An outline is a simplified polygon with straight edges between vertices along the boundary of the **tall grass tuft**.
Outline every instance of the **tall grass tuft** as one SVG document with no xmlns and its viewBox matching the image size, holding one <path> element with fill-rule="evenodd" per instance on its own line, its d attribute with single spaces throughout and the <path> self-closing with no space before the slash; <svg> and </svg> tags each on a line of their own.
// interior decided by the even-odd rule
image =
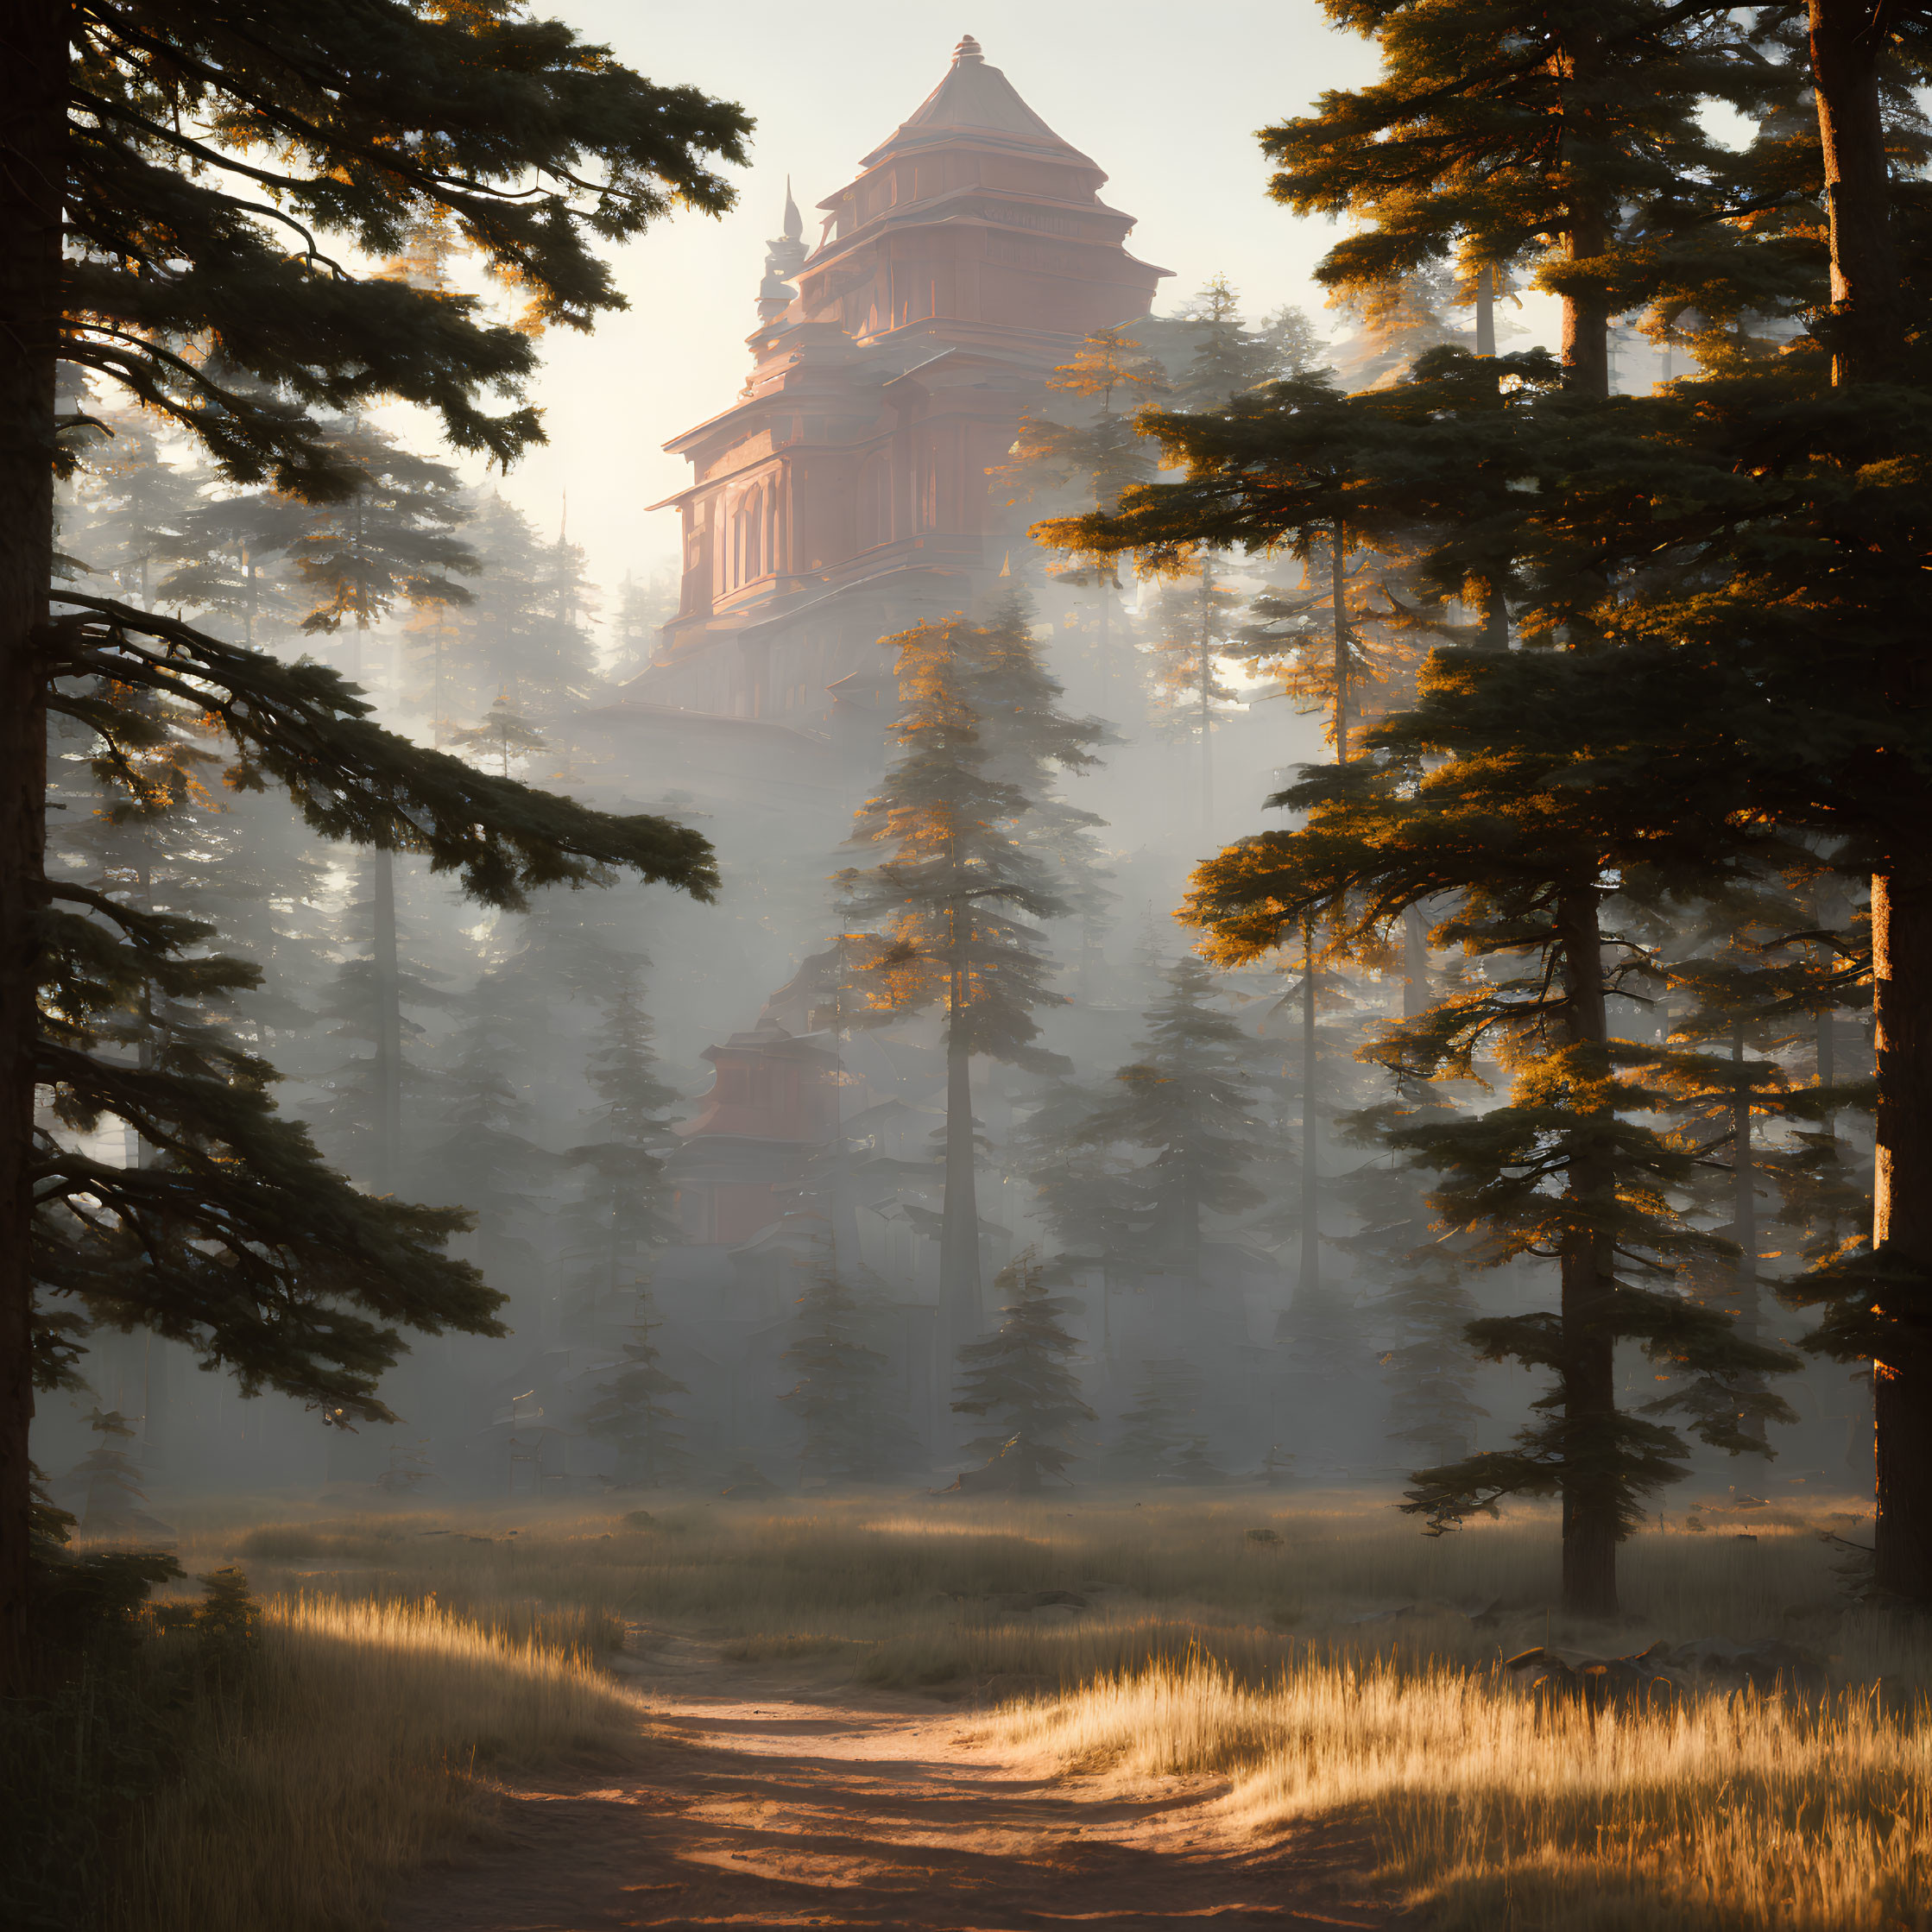
<svg viewBox="0 0 1932 1932">
<path fill-rule="evenodd" d="M 1676 1709 L 1628 1711 L 1539 1707 L 1497 1673 L 1310 1657 L 1260 1688 L 1201 1660 L 1121 1675 L 1003 1714 L 994 1729 L 1009 1741 L 1048 1746 L 1065 1765 L 1131 1779 L 1206 1773 L 1232 1781 L 1222 1805 L 1231 1823 L 1260 1834 L 1319 1812 L 1357 1809 L 1374 1821 L 1389 1876 L 1443 1932 L 1539 1928 L 1550 1932 L 1732 1932 L 1773 1926 L 1796 1932 L 1880 1932 L 1923 1923 L 1932 1897 L 1928 1780 L 1932 1775 L 1932 1714 L 1917 1697 L 1890 1710 L 1873 1688 L 1844 1691 L 1816 1705 L 1752 1695 L 1695 1698 Z"/>
<path fill-rule="evenodd" d="M 126 1843 L 107 1923 L 112 1932 L 312 1932 L 376 1923 L 388 1882 L 441 1841 L 489 1830 L 495 1770 L 590 1751 L 607 1756 L 635 1738 L 641 1709 L 621 1688 L 598 1675 L 584 1645 L 539 1626 L 524 1637 L 494 1632 L 431 1606 L 302 1599 L 266 1604 L 242 1695 L 198 1709 L 180 1746 L 180 1773 L 142 1808 Z"/>
</svg>

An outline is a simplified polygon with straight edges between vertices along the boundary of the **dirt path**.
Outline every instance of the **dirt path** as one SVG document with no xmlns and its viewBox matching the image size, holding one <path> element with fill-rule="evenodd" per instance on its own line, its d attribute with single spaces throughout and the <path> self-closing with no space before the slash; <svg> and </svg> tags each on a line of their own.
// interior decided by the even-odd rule
<svg viewBox="0 0 1932 1932">
<path fill-rule="evenodd" d="M 1162 1928 L 1384 1928 L 1396 1916 L 1353 1875 L 1366 1854 L 1360 1835 L 1344 1825 L 1310 1826 L 1259 1852 L 1219 1828 L 1209 1809 L 1221 1787 L 1194 1784 L 1123 1796 L 1062 1778 L 983 1736 L 972 1714 L 754 1667 L 722 1665 L 714 1647 L 674 1638 L 632 1670 L 652 1704 L 654 1739 L 623 1771 L 556 1777 L 512 1790 L 499 1842 L 420 1874 L 390 1904 L 390 1932 L 598 1932 L 617 1928 L 912 1928 L 922 1932 L 1025 1932 L 1067 1925 L 1089 1932 L 1154 1932 Z"/>
</svg>

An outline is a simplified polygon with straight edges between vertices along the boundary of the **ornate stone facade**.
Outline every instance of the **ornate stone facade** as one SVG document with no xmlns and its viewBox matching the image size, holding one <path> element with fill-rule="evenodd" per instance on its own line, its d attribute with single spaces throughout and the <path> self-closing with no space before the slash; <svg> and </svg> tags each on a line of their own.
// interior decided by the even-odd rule
<svg viewBox="0 0 1932 1932">
<path fill-rule="evenodd" d="M 844 704 L 875 729 L 885 666 L 876 640 L 922 618 L 966 608 L 1000 576 L 1022 533 L 1007 513 L 997 483 L 1024 412 L 1042 395 L 1042 379 L 1090 330 L 1146 315 L 1163 271 L 1126 252 L 1133 219 L 1102 202 L 1102 170 L 1045 126 L 968 36 L 938 87 L 908 120 L 862 161 L 856 179 L 825 200 L 820 243 L 807 255 L 800 216 L 788 194 L 783 234 L 768 249 L 749 379 L 732 407 L 666 445 L 691 462 L 692 485 L 669 502 L 683 518 L 683 576 L 679 614 L 665 627 L 659 660 L 626 690 L 629 704 L 827 729 Z"/>
</svg>

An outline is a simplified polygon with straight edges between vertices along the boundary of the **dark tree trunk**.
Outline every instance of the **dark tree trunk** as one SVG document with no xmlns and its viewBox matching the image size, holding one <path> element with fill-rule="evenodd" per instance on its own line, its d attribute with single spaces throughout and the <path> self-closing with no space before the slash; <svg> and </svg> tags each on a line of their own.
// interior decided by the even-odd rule
<svg viewBox="0 0 1932 1932">
<path fill-rule="evenodd" d="M 1304 973 L 1302 1005 L 1301 1222 L 1298 1271 L 1294 1296 L 1296 1308 L 1304 1317 L 1316 1315 L 1322 1296 L 1319 1166 L 1319 1127 L 1316 1103 L 1318 1076 L 1316 982 L 1311 925 L 1304 925 Z"/>
<path fill-rule="evenodd" d="M 375 999 L 376 1154 L 373 1176 L 375 1192 L 386 1196 L 398 1191 L 402 1146 L 402 1062 L 399 957 L 393 853 L 379 849 L 371 854 L 373 995 Z"/>
<path fill-rule="evenodd" d="M 1903 344 L 1904 318 L 1898 265 L 1891 227 L 1889 179 L 1878 89 L 1879 70 L 1890 38 L 1865 0 L 1809 0 L 1809 44 L 1830 223 L 1834 376 L 1837 382 L 1881 376 L 1891 366 Z"/>
<path fill-rule="evenodd" d="M 1500 584 L 1492 584 L 1486 589 L 1484 596 L 1484 622 L 1481 642 L 1481 648 L 1493 651 L 1506 651 L 1511 644 L 1506 597 Z"/>
<path fill-rule="evenodd" d="M 0 63 L 0 138 L 9 150 L 0 173 L 0 1689 L 17 1687 L 24 1673 L 29 1514 L 28 1440 L 32 1413 L 31 1161 L 44 880 L 46 718 L 38 633 L 45 620 L 51 569 L 56 357 L 61 303 L 60 251 L 68 9 L 56 0 L 16 0 L 9 9 L 4 61 Z"/>
<path fill-rule="evenodd" d="M 1493 267 L 1486 265 L 1478 274 L 1474 314 L 1475 352 L 1479 357 L 1492 358 L 1496 355 L 1496 340 L 1494 323 L 1494 305 L 1497 273 Z"/>
<path fill-rule="evenodd" d="M 1562 305 L 1561 357 L 1567 387 L 1582 394 L 1605 398 L 1611 394 L 1608 344 L 1608 317 L 1599 303 L 1566 295 Z M 1572 261 L 1587 261 L 1602 253 L 1609 244 L 1608 221 L 1593 210 L 1573 213 L 1569 250 Z"/>
<path fill-rule="evenodd" d="M 940 1316 L 942 1392 L 950 1380 L 953 1350 L 978 1336 L 982 1324 L 982 1297 L 969 1051 L 963 1017 L 964 994 L 958 974 L 955 982 L 948 1028 L 946 1133 L 941 1245 Z"/>
<path fill-rule="evenodd" d="M 1565 1447 L 1563 1492 L 1563 1606 L 1569 1614 L 1600 1618 L 1614 1614 L 1618 1607 L 1616 1570 L 1620 1487 L 1614 1468 L 1618 1412 L 1615 1402 L 1613 1258 L 1608 1240 L 1585 1228 L 1566 1235 L 1559 1253 Z M 1596 893 L 1588 888 L 1566 893 L 1558 904 L 1556 923 L 1569 1001 L 1567 1032 L 1571 1045 L 1594 1051 L 1607 1070 L 1607 1014 L 1602 984 L 1601 928 Z M 1588 1156 L 1572 1161 L 1567 1179 L 1569 1196 L 1585 1203 L 1613 1192 L 1615 1178 L 1607 1160 Z"/>
<path fill-rule="evenodd" d="M 1921 1283 L 1932 1279 L 1932 876 L 1898 870 L 1872 880 L 1872 906 L 1878 1083 L 1873 1244 L 1887 1259 L 1914 1269 Z M 1932 1406 L 1923 1360 L 1903 1354 L 1900 1361 L 1874 1363 L 1876 1483 L 1876 1582 L 1879 1588 L 1916 1605 L 1932 1607 Z"/>
<path fill-rule="evenodd" d="M 1758 1242 L 1756 1207 L 1757 1175 L 1752 1153 L 1752 1098 L 1741 1078 L 1746 1064 L 1740 1028 L 1733 1033 L 1733 1062 L 1740 1080 L 1733 1101 L 1733 1236 L 1740 1251 L 1734 1274 L 1737 1304 L 1736 1329 L 1740 1339 L 1755 1346 L 1760 1340 L 1761 1310 L 1757 1266 Z M 1745 1430 L 1760 1443 L 1765 1439 L 1767 1427 L 1761 1417 L 1746 1422 Z M 1755 1376 L 1742 1379 L 1739 1386 L 1751 1393 L 1762 1390 L 1762 1380 Z"/>
<path fill-rule="evenodd" d="M 1331 534 L 1331 596 L 1335 692 L 1333 720 L 1336 762 L 1344 765 L 1348 759 L 1349 641 L 1345 562 L 1346 533 L 1344 523 L 1336 518 Z"/>
<path fill-rule="evenodd" d="M 1429 978 L 1430 959 L 1427 940 L 1427 922 L 1419 906 L 1411 906 L 1405 910 L 1403 919 L 1405 978 L 1403 999 L 1403 1015 L 1405 1020 L 1417 1018 L 1427 1010 L 1430 1003 Z"/>
<path fill-rule="evenodd" d="M 1892 369 L 1903 345 L 1904 322 L 1878 84 L 1889 36 L 1862 0 L 1809 0 L 1809 41 L 1830 219 L 1834 383 L 1882 378 Z M 1896 864 L 1871 881 L 1878 1086 L 1873 1247 L 1932 1279 L 1932 878 L 1918 868 Z M 1902 1350 L 1900 1361 L 1872 1364 L 1876 1474 L 1875 1579 L 1879 1588 L 1916 1606 L 1932 1608 L 1932 1407 L 1926 1370 Z"/>
<path fill-rule="evenodd" d="M 1211 830 L 1214 812 L 1214 793 L 1212 754 L 1213 635 L 1214 625 L 1212 552 L 1203 552 L 1202 565 L 1202 612 L 1198 657 L 1198 676 L 1201 743 L 1201 825 L 1204 835 Z"/>
</svg>

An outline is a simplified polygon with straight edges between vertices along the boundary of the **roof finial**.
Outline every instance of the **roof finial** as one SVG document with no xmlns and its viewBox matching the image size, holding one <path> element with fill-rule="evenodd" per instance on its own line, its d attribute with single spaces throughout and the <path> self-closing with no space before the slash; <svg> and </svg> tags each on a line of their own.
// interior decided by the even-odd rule
<svg viewBox="0 0 1932 1932">
<path fill-rule="evenodd" d="M 782 235 L 767 243 L 764 278 L 761 284 L 757 306 L 761 324 L 771 322 L 785 313 L 798 294 L 792 284 L 810 253 L 803 241 L 803 219 L 793 198 L 789 176 L 786 181 Z"/>
<path fill-rule="evenodd" d="M 983 61 L 983 53 L 980 44 L 970 33 L 964 35 L 954 51 L 953 65 L 976 64 Z"/>
</svg>

